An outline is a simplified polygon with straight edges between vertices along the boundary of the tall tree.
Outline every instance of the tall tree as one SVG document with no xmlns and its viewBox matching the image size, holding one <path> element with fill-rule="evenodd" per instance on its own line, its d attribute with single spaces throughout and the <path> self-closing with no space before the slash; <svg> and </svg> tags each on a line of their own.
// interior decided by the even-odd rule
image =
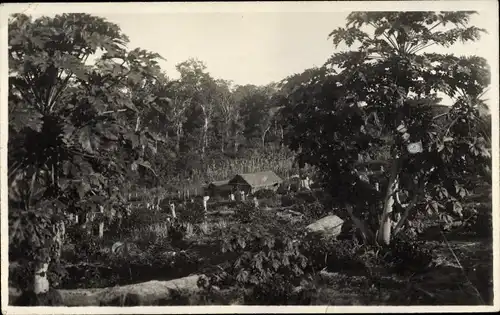
<svg viewBox="0 0 500 315">
<path fill-rule="evenodd" d="M 298 151 L 300 160 L 319 167 L 336 198 L 346 204 L 349 214 L 367 241 L 389 244 L 392 236 L 398 233 L 417 209 L 438 215 L 444 221 L 463 215 L 461 202 L 471 187 L 466 180 L 479 172 L 477 166 L 487 166 L 490 156 L 483 138 L 471 131 L 478 123 L 480 101 L 478 97 L 489 83 L 490 74 L 486 61 L 478 56 L 459 57 L 449 54 L 425 53 L 425 49 L 435 45 L 448 47 L 460 40 L 464 42 L 477 40 L 483 30 L 468 25 L 472 12 L 352 12 L 347 18 L 346 27 L 334 30 L 330 35 L 336 45 L 343 43 L 356 50 L 337 53 L 310 80 L 291 93 L 287 118 L 293 129 L 287 136 L 291 148 Z M 384 155 L 384 151 L 390 155 L 383 176 L 370 176 L 368 170 L 360 170 L 360 163 Z M 436 111 L 439 101 L 437 93 L 443 93 L 454 99 L 454 104 L 439 115 Z"/>
<path fill-rule="evenodd" d="M 216 92 L 217 104 L 217 110 L 221 120 L 221 127 L 220 136 L 221 134 L 220 144 L 221 152 L 225 152 L 226 146 L 228 145 L 230 138 L 231 126 L 235 121 L 238 117 L 238 112 L 239 110 L 238 105 L 235 101 L 232 92 L 231 82 L 226 80 L 216 80 L 217 88 Z"/>
<path fill-rule="evenodd" d="M 208 133 L 216 102 L 216 86 L 215 81 L 206 70 L 206 65 L 202 62 L 196 59 L 190 59 L 175 66 L 180 73 L 180 79 L 188 92 L 193 95 L 193 100 L 200 109 L 202 114 L 203 123 L 202 124 L 202 134 L 200 148 L 203 156 L 209 144 L 209 137 Z"/>
<path fill-rule="evenodd" d="M 9 110 L 13 118 L 9 120 L 9 198 L 11 202 L 9 210 L 10 237 L 9 248 L 14 254 L 11 259 L 19 259 L 29 265 L 34 271 L 33 283 L 35 293 L 44 293 L 48 290 L 47 271 L 51 259 L 57 259 L 57 253 L 50 253 L 53 244 L 60 249 L 64 228 L 57 229 L 61 222 L 61 215 L 73 211 L 80 215 L 90 211 L 98 212 L 101 206 L 114 205 L 119 206 L 124 198 L 117 188 L 127 172 L 127 167 L 150 166 L 142 157 L 144 150 L 154 148 L 153 136 L 143 130 L 131 130 L 124 122 L 123 113 L 141 111 L 130 98 L 128 92 L 128 83 L 154 78 L 160 72 L 156 59 L 160 56 L 141 50 L 126 51 L 127 38 L 116 25 L 101 18 L 86 14 L 65 14 L 33 20 L 26 15 L 16 14 L 9 24 Z M 98 51 L 103 54 L 93 63 L 88 62 L 90 56 L 94 56 Z"/>
</svg>

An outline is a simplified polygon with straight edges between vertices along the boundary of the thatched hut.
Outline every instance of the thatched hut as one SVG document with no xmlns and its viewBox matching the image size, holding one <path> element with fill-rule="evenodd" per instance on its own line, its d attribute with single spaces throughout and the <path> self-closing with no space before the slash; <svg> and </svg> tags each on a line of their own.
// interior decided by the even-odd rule
<svg viewBox="0 0 500 315">
<path fill-rule="evenodd" d="M 252 194 L 260 190 L 267 189 L 275 191 L 279 188 L 280 184 L 284 181 L 277 175 L 271 171 L 266 171 L 262 172 L 250 173 L 242 174 L 238 174 L 228 182 L 234 191 L 238 191 L 242 190 L 247 194 Z"/>
</svg>

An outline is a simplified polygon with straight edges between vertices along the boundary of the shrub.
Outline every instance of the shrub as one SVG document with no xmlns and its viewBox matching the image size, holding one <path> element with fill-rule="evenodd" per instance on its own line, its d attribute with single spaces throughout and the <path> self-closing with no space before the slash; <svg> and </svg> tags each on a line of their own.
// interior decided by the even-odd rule
<svg viewBox="0 0 500 315">
<path fill-rule="evenodd" d="M 425 241 L 419 241 L 400 236 L 392 240 L 390 246 L 384 250 L 384 262 L 392 269 L 397 272 L 405 273 L 410 272 L 419 272 L 428 268 L 433 260 L 433 256 L 431 250 L 425 247 L 426 243 Z"/>
<path fill-rule="evenodd" d="M 129 231 L 149 225 L 162 222 L 166 222 L 169 217 L 169 212 L 156 211 L 152 211 L 144 207 L 139 207 L 141 208 L 134 209 L 129 215 L 125 216 L 122 220 L 121 226 L 122 230 Z"/>
<path fill-rule="evenodd" d="M 275 191 L 268 189 L 262 189 L 264 190 L 260 190 L 254 193 L 252 196 L 257 198 L 260 199 L 266 199 L 275 198 L 277 194 L 276 193 Z"/>
<path fill-rule="evenodd" d="M 252 222 L 248 224 L 237 224 L 221 234 L 221 252 L 235 254 L 237 259 L 221 265 L 219 269 L 213 270 L 205 287 L 213 285 L 220 287 L 229 287 L 233 286 L 250 288 L 282 275 L 295 284 L 299 283 L 304 274 L 304 270 L 307 266 L 307 260 L 299 250 L 299 243 L 295 242 L 293 234 L 279 227 L 267 226 L 258 222 Z"/>
<path fill-rule="evenodd" d="M 182 222 L 193 224 L 197 224 L 201 223 L 205 221 L 205 213 L 203 205 L 199 202 L 188 202 L 183 206 L 178 208 L 180 208 L 177 214 L 178 219 Z"/>
<path fill-rule="evenodd" d="M 295 193 L 288 193 L 290 194 L 282 195 L 281 200 L 281 205 L 284 207 L 293 206 L 291 205 L 299 204 L 303 204 L 306 202 L 302 199 L 297 198 Z"/>
<path fill-rule="evenodd" d="M 301 241 L 301 251 L 308 260 L 310 271 L 313 272 L 325 269 L 329 271 L 335 272 L 351 270 L 364 270 L 365 265 L 360 259 L 359 253 L 361 252 L 362 247 L 356 243 L 350 240 L 337 241 L 333 239 L 324 238 L 316 234 L 309 234 Z"/>
<path fill-rule="evenodd" d="M 177 220 L 175 220 L 170 223 L 168 231 L 168 236 L 171 241 L 173 243 L 181 241 L 185 238 L 187 230 L 186 226 L 182 224 Z"/>
<path fill-rule="evenodd" d="M 102 249 L 104 244 L 104 240 L 99 238 L 96 236 L 87 233 L 87 230 L 79 226 L 73 226 L 68 228 L 66 232 L 66 243 L 70 243 L 74 244 L 74 248 L 73 252 L 75 261 L 92 261 L 98 259 L 102 254 Z"/>
<path fill-rule="evenodd" d="M 301 291 L 297 290 L 295 286 L 283 275 L 279 275 L 271 279 L 267 279 L 264 281 L 259 283 L 250 291 L 244 295 L 244 304 L 249 305 L 309 305 L 312 298 L 301 295 Z"/>
<path fill-rule="evenodd" d="M 259 204 L 261 207 L 265 207 L 274 208 L 279 207 L 281 204 L 281 200 L 276 196 L 272 198 L 263 199 L 259 200 Z"/>
<path fill-rule="evenodd" d="M 32 291 L 27 291 L 23 292 L 21 296 L 14 301 L 13 305 L 16 306 L 63 306 L 63 302 L 62 297 L 58 290 L 51 288 L 47 293 L 41 294 L 36 294 Z"/>
<path fill-rule="evenodd" d="M 241 223 L 248 223 L 254 220 L 254 218 L 258 217 L 262 214 L 261 213 L 260 207 L 255 207 L 255 205 L 253 201 L 244 201 L 246 202 L 239 203 L 236 208 L 235 210 L 235 214 L 234 215 L 237 221 Z"/>
<path fill-rule="evenodd" d="M 293 206 L 293 210 L 303 214 L 305 217 L 311 220 L 317 220 L 325 216 L 328 212 L 325 208 L 319 201 L 315 201 L 315 202 L 308 204 L 297 204 Z"/>
<path fill-rule="evenodd" d="M 318 199 L 315 195 L 313 191 L 300 191 L 296 193 L 295 198 L 298 199 L 302 200 L 306 203 L 313 203 L 317 201 L 318 201 Z"/>
<path fill-rule="evenodd" d="M 491 238 L 493 233 L 492 216 L 492 210 L 491 205 L 483 205 L 474 208 L 470 216 L 471 218 L 469 225 L 469 230 L 471 230 L 476 236 L 485 237 Z"/>
</svg>

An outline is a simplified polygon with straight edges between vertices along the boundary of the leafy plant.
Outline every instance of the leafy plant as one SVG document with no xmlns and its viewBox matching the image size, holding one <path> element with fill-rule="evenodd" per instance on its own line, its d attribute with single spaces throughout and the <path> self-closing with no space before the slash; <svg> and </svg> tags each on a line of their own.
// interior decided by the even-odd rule
<svg viewBox="0 0 500 315">
<path fill-rule="evenodd" d="M 307 218 L 310 220 L 317 220 L 323 217 L 328 214 L 329 211 L 325 208 L 325 206 L 318 201 L 317 201 L 307 204 L 296 204 L 291 208 L 295 211 L 301 213 Z"/>
<path fill-rule="evenodd" d="M 181 222 L 189 223 L 194 225 L 199 224 L 205 221 L 205 212 L 203 206 L 200 202 L 189 202 L 184 205 L 178 210 L 178 217 Z"/>
<path fill-rule="evenodd" d="M 9 197 L 12 204 L 8 218 L 11 225 L 10 247 L 21 246 L 28 236 L 32 239 L 23 248 L 33 252 L 34 256 L 26 256 L 43 275 L 37 279 L 46 280 L 45 267 L 53 259 L 57 260 L 60 250 L 48 253 L 51 246 L 62 247 L 64 229 L 55 230 L 50 225 L 61 226 L 62 218 L 49 223 L 48 215 L 66 213 L 73 213 L 84 217 L 86 213 L 112 209 L 122 209 L 125 198 L 120 183 L 129 175 L 127 167 L 134 171 L 140 169 L 154 172 L 147 160 L 147 155 L 155 152 L 157 138 L 137 123 L 133 127 L 126 118 L 133 116 L 139 121 L 140 111 L 149 109 L 156 99 L 137 102 L 127 92 L 130 87 L 159 76 L 160 72 L 157 60 L 159 55 L 138 49 L 128 51 L 126 47 L 128 40 L 116 25 L 101 18 L 86 14 L 64 14 L 53 17 L 43 17 L 33 20 L 24 14 L 15 14 L 9 23 L 9 143 Z M 95 54 L 98 50 L 104 52 L 93 64 L 87 64 L 88 57 Z"/>
<path fill-rule="evenodd" d="M 268 189 L 263 189 L 254 193 L 252 196 L 257 198 L 260 199 L 268 199 L 275 198 L 276 196 L 276 192 L 272 190 Z"/>
<path fill-rule="evenodd" d="M 490 72 L 485 59 L 476 56 L 458 57 L 448 54 L 424 53 L 422 49 L 434 45 L 447 47 L 459 40 L 465 42 L 477 40 L 483 30 L 473 26 L 468 26 L 472 12 L 353 12 L 347 18 L 346 27 L 334 30 L 330 35 L 335 45 L 342 43 L 357 49 L 334 54 L 323 67 L 306 71 L 301 75 L 290 78 L 286 81 L 283 115 L 289 127 L 285 135 L 285 141 L 298 155 L 298 163 L 316 166 L 323 177 L 322 181 L 339 205 L 344 207 L 367 243 L 389 244 L 393 236 L 398 234 L 416 212 L 440 213 L 447 218 L 462 218 L 462 202 L 472 187 L 466 179 L 476 177 L 475 170 L 487 176 L 490 159 L 487 140 L 482 136 L 479 109 L 486 107 L 481 97 L 490 80 Z M 440 100 L 437 93 L 444 93 L 454 101 L 450 108 L 439 106 Z M 392 221 L 397 223 L 392 230 Z"/>
<path fill-rule="evenodd" d="M 237 221 L 241 223 L 247 223 L 251 222 L 256 218 L 260 216 L 262 211 L 261 211 L 260 207 L 256 207 L 253 201 L 246 201 L 241 203 L 240 203 L 236 206 L 234 215 Z"/>
</svg>

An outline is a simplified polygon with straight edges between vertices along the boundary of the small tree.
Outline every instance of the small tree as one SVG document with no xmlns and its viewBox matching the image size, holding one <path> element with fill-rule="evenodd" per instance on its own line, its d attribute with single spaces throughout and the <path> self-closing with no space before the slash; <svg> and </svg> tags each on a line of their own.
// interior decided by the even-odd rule
<svg viewBox="0 0 500 315">
<path fill-rule="evenodd" d="M 480 172 L 479 166 L 487 167 L 491 156 L 485 146 L 486 141 L 474 130 L 480 122 L 478 108 L 482 105 L 479 97 L 489 82 L 489 70 L 485 59 L 475 56 L 463 57 L 422 52 L 431 45 L 450 46 L 459 40 L 464 42 L 476 40 L 483 30 L 467 25 L 473 12 L 355 12 L 348 15 L 346 28 L 338 28 L 330 34 L 335 44 L 345 43 L 349 47 L 357 45 L 356 50 L 334 54 L 327 64 L 289 94 L 286 118 L 291 127 L 286 138 L 291 149 L 298 151 L 300 162 L 318 167 L 335 198 L 346 205 L 350 217 L 361 231 L 366 241 L 389 245 L 391 237 L 399 233 L 411 217 L 419 210 L 425 210 L 429 215 L 436 214 L 445 222 L 462 216 L 462 201 L 472 187 L 467 180 Z M 367 162 L 382 158 L 386 165 L 377 172 L 367 169 Z M 455 101 L 450 108 L 439 106 L 438 93 L 444 93 Z"/>
</svg>

